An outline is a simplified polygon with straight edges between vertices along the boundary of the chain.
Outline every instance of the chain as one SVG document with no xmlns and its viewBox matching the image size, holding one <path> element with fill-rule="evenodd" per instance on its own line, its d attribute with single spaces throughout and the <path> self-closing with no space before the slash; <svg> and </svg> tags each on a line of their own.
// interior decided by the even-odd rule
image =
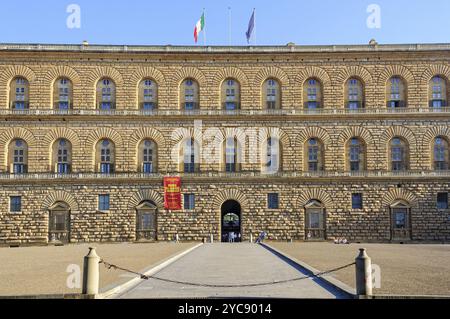
<svg viewBox="0 0 450 319">
<path fill-rule="evenodd" d="M 165 282 L 192 286 L 214 288 L 236 288 L 255 287 L 273 285 L 299 281 L 301 280 L 308 279 L 317 278 L 355 265 L 355 262 L 335 268 L 326 271 L 300 277 L 290 279 L 275 281 L 258 283 L 248 284 L 231 284 L 227 285 L 223 284 L 208 284 L 188 282 L 175 280 L 154 276 L 150 276 L 121 267 L 110 263 L 105 262 L 104 260 L 100 260 L 99 264 L 104 264 L 107 269 L 121 270 L 139 276 L 141 279 L 146 280 L 152 279 Z"/>
</svg>

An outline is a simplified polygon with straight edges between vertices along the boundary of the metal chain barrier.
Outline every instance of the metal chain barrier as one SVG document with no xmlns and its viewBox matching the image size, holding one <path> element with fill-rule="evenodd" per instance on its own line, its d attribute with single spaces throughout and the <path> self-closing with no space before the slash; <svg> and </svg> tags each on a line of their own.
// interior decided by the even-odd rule
<svg viewBox="0 0 450 319">
<path fill-rule="evenodd" d="M 232 288 L 255 287 L 273 285 L 281 284 L 285 283 L 294 282 L 306 279 L 318 278 L 323 276 L 355 265 L 355 262 L 332 269 L 326 271 L 300 277 L 284 280 L 275 281 L 250 284 L 232 284 L 228 285 L 222 284 L 207 284 L 187 282 L 158 277 L 153 275 L 154 276 L 148 276 L 142 273 L 137 272 L 112 264 L 107 262 L 103 260 L 100 260 L 99 263 L 104 265 L 107 269 L 121 270 L 139 276 L 141 279 L 146 280 L 152 279 L 165 282 L 192 286 L 214 288 Z"/>
</svg>

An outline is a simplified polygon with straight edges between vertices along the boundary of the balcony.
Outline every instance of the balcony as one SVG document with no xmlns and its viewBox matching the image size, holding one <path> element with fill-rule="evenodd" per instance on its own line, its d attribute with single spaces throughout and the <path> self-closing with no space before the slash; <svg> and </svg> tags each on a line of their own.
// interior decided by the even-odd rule
<svg viewBox="0 0 450 319">
<path fill-rule="evenodd" d="M 450 178 L 450 170 L 432 171 L 414 171 L 416 170 L 394 172 L 388 171 L 371 171 L 349 172 L 330 171 L 310 172 L 281 172 L 270 174 L 254 171 L 232 172 L 234 173 L 211 171 L 207 172 L 185 173 L 169 172 L 164 174 L 162 173 L 113 173 L 109 174 L 97 173 L 71 173 L 67 174 L 49 173 L 28 173 L 20 174 L 0 173 L 0 182 L 12 181 L 55 180 L 59 181 L 78 180 L 115 180 L 119 181 L 140 180 L 148 180 L 161 181 L 164 176 L 179 176 L 185 179 L 201 180 L 202 179 L 265 179 L 364 179 L 368 178 L 377 179 L 431 179 Z"/>
<path fill-rule="evenodd" d="M 191 110 L 169 109 L 142 110 L 132 109 L 112 109 L 108 110 L 92 109 L 15 109 L 0 109 L 0 116 L 99 116 L 132 116 L 147 117 L 194 116 L 253 116 L 257 115 L 262 116 L 319 116 L 342 115 L 346 116 L 351 115 L 379 115 L 412 114 L 431 114 L 446 115 L 450 114 L 450 107 L 434 108 L 427 107 L 417 108 L 408 107 L 406 108 L 362 108 L 358 109 L 328 108 L 306 109 L 302 108 L 286 109 L 241 109 L 233 110 L 211 109 L 195 109 Z"/>
</svg>

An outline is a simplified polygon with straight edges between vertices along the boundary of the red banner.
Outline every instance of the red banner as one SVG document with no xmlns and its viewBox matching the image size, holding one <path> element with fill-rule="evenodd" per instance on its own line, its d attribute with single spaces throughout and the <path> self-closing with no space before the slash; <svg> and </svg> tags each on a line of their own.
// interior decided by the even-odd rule
<svg viewBox="0 0 450 319">
<path fill-rule="evenodd" d="M 164 205 L 165 209 L 172 210 L 181 210 L 181 177 L 164 177 Z"/>
</svg>

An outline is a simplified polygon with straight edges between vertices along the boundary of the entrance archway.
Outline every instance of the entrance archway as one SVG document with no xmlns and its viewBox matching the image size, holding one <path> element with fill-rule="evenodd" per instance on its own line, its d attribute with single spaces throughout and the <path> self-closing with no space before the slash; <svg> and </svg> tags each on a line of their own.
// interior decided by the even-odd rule
<svg viewBox="0 0 450 319">
<path fill-rule="evenodd" d="M 241 242 L 241 207 L 238 201 L 232 200 L 227 200 L 222 204 L 221 209 L 221 242 Z"/>
</svg>

